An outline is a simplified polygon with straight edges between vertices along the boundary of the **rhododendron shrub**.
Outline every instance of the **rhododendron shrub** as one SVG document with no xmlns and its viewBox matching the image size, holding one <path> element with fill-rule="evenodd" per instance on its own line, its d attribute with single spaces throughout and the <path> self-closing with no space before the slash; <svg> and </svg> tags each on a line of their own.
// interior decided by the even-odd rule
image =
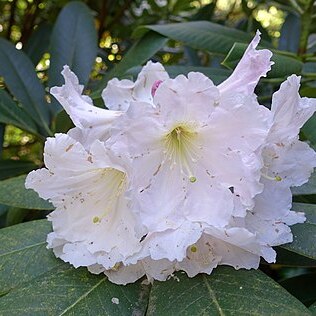
<svg viewBox="0 0 316 316">
<path fill-rule="evenodd" d="M 76 267 L 84 266 L 93 273 L 105 273 L 112 282 L 119 284 L 131 283 L 144 276 L 150 280 L 165 280 L 177 270 L 185 271 L 190 278 L 202 272 L 209 274 L 219 265 L 230 265 L 237 269 L 258 268 L 261 257 L 270 263 L 276 261 L 276 252 L 272 247 L 293 241 L 290 225 L 305 222 L 304 213 L 291 211 L 292 196 L 290 188 L 306 183 L 316 165 L 316 154 L 307 143 L 300 141 L 298 135 L 301 127 L 316 110 L 316 99 L 299 97 L 300 77 L 292 74 L 273 95 L 271 110 L 260 104 L 254 91 L 259 79 L 267 74 L 272 65 L 270 50 L 257 50 L 260 37 L 258 32 L 230 77 L 217 86 L 204 74 L 196 72 L 171 78 L 160 63 L 148 62 L 141 70 L 136 81 L 111 79 L 101 95 L 108 110 L 95 107 L 89 97 L 82 94 L 83 89 L 74 73 L 66 65 L 62 71 L 66 84 L 51 89 L 51 93 L 65 109 L 76 126 L 66 134 L 59 134 L 47 139 L 44 152 L 45 168 L 29 173 L 25 186 L 34 190 L 43 198 L 52 202 L 56 209 L 48 216 L 54 231 L 47 236 L 48 247 L 53 249 L 56 256 Z"/>
</svg>

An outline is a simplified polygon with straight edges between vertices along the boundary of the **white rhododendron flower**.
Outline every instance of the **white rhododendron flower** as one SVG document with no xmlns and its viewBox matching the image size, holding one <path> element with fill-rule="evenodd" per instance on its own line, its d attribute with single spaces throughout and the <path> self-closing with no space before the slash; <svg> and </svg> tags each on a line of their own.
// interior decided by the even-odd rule
<svg viewBox="0 0 316 316">
<path fill-rule="evenodd" d="M 101 95 L 108 110 L 94 107 L 90 98 L 82 94 L 83 88 L 66 65 L 62 73 L 66 83 L 61 87 L 55 87 L 50 90 L 70 116 L 76 127 L 65 134 L 58 134 L 47 140 L 44 152 L 45 168 L 29 173 L 25 187 L 34 189 L 42 198 L 50 200 L 57 209 L 49 215 L 54 231 L 48 235 L 48 245 L 57 256 L 76 267 L 85 266 L 93 273 L 104 273 L 113 283 L 126 284 L 145 276 L 150 280 L 165 280 L 178 270 L 184 270 L 191 278 L 199 273 L 210 273 L 217 265 L 229 265 L 237 268 L 258 268 L 261 256 L 268 262 L 275 262 L 276 254 L 272 247 L 290 242 L 293 238 L 289 225 L 305 221 L 304 213 L 291 211 L 291 188 L 307 182 L 316 164 L 316 153 L 298 138 L 300 128 L 316 110 L 315 99 L 301 98 L 298 93 L 301 78 L 294 75 L 288 78 L 273 96 L 271 111 L 258 103 L 254 90 L 260 78 L 270 70 L 272 53 L 268 50 L 256 50 L 260 37 L 258 32 L 231 76 L 217 86 L 203 74 L 194 72 L 171 79 L 161 64 L 148 61 L 139 74 L 136 81 L 111 79 Z"/>
</svg>

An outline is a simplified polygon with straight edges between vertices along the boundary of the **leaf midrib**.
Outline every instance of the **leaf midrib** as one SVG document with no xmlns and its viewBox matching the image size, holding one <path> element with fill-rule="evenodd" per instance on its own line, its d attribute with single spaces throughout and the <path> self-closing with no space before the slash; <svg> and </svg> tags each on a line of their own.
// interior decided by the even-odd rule
<svg viewBox="0 0 316 316">
<path fill-rule="evenodd" d="M 13 254 L 24 250 L 33 248 L 38 246 L 43 245 L 47 242 L 45 241 L 42 242 L 34 244 L 21 248 L 13 250 L 14 251 L 7 252 L 0 254 L 0 258 L 5 256 Z"/>
</svg>

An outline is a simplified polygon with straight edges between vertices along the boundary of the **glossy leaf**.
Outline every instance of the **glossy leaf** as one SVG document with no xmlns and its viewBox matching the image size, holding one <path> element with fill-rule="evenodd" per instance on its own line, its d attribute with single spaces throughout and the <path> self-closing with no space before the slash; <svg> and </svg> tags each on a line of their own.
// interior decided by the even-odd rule
<svg viewBox="0 0 316 316">
<path fill-rule="evenodd" d="M 37 128 L 35 123 L 31 117 L 24 109 L 20 107 L 14 102 L 12 98 L 4 89 L 0 89 L 0 123 L 10 124 L 32 133 L 37 133 Z"/>
<path fill-rule="evenodd" d="M 309 179 L 309 181 L 305 184 L 299 187 L 292 187 L 291 190 L 294 196 L 295 195 L 311 195 L 316 194 L 316 172 L 314 172 Z"/>
<path fill-rule="evenodd" d="M 114 77 L 121 77 L 131 68 L 142 64 L 152 57 L 155 53 L 165 45 L 168 39 L 154 32 L 149 32 L 145 35 L 134 44 L 126 54 L 120 63 L 116 66 L 107 74 L 104 77 L 100 82 L 97 88 L 97 91 L 93 93 L 92 97 L 96 98 L 100 96 L 102 91 L 105 87 L 108 81 L 109 80 Z"/>
<path fill-rule="evenodd" d="M 296 58 L 284 55 L 280 52 L 275 50 L 271 50 L 273 53 L 272 60 L 276 63 L 272 66 L 271 71 L 268 72 L 268 78 L 280 78 L 294 74 L 300 74 L 303 66 L 303 63 Z M 225 58 L 222 64 L 231 69 L 233 69 L 237 64 L 246 50 L 247 46 L 246 44 L 239 43 L 235 43 Z M 259 49 L 263 49 L 263 47 L 259 47 Z"/>
<path fill-rule="evenodd" d="M 295 53 L 298 51 L 300 35 L 301 27 L 301 22 L 299 17 L 295 14 L 289 13 L 285 19 L 285 21 L 282 26 L 280 33 L 281 35 L 279 39 L 279 44 L 278 48 L 281 50 L 285 50 L 290 51 Z"/>
<path fill-rule="evenodd" d="M 37 167 L 34 163 L 29 161 L 9 160 L 0 160 L 0 180 L 3 180 L 8 178 L 17 176 L 23 174 L 24 174 L 36 168 Z"/>
<path fill-rule="evenodd" d="M 63 85 L 64 80 L 61 74 L 64 65 L 68 65 L 73 72 L 78 76 L 80 83 L 84 85 L 88 82 L 90 73 L 97 53 L 97 35 L 92 15 L 90 10 L 84 3 L 76 1 L 70 1 L 63 9 L 59 15 L 53 29 L 51 37 L 50 50 L 51 55 L 49 73 L 49 87 Z M 61 108 L 58 102 L 54 98 L 53 105 L 58 110 Z"/>
<path fill-rule="evenodd" d="M 54 209 L 51 203 L 40 198 L 35 191 L 29 189 L 27 190 L 24 185 L 26 176 L 23 175 L 18 177 L 12 178 L 6 180 L 0 181 L 0 204 L 8 205 L 10 206 L 29 209 L 48 210 Z"/>
<path fill-rule="evenodd" d="M 315 302 L 309 307 L 309 311 L 310 311 L 312 315 L 316 315 L 316 302 Z"/>
<path fill-rule="evenodd" d="M 316 259 L 314 260 L 285 249 L 281 247 L 275 247 L 276 252 L 277 250 L 276 264 L 289 267 L 311 267 L 316 268 Z"/>
<path fill-rule="evenodd" d="M 253 37 L 252 35 L 238 30 L 214 23 L 205 21 L 193 21 L 195 22 L 178 23 L 174 24 L 154 25 L 140 26 L 133 35 L 138 36 L 149 30 L 151 30 L 174 40 L 180 41 L 191 47 L 207 51 L 218 54 L 226 55 L 235 42 L 249 43 Z"/>
<path fill-rule="evenodd" d="M 308 273 L 300 275 L 294 277 L 283 280 L 280 283 L 286 290 L 306 305 L 308 305 L 312 303 L 316 300 L 316 286 L 315 288 L 316 280 L 316 273 Z"/>
<path fill-rule="evenodd" d="M 42 134 L 47 136 L 51 134 L 49 127 L 50 117 L 49 110 L 49 106 L 45 98 L 45 91 L 43 86 L 38 79 L 34 69 L 34 66 L 31 61 L 24 52 L 18 50 L 9 42 L 2 38 L 0 38 L 0 76 L 3 76 L 6 84 L 11 93 L 20 101 L 23 106 L 25 111 L 31 116 L 39 127 Z"/>
<path fill-rule="evenodd" d="M 49 50 L 50 38 L 52 31 L 52 26 L 49 24 L 46 23 L 39 25 L 30 37 L 23 49 L 32 61 L 35 67 L 38 64 L 42 57 L 45 52 L 46 54 Z"/>
<path fill-rule="evenodd" d="M 308 310 L 297 300 L 271 279 L 260 271 L 234 270 L 233 268 L 221 266 L 215 269 L 210 276 L 203 274 L 191 279 L 187 278 L 185 274 L 179 273 L 168 281 L 164 282 L 155 282 L 152 287 L 149 302 L 147 314 L 149 316 L 153 315 L 157 316 L 164 315 L 250 315 L 280 315 L 280 312 L 285 315 L 309 315 Z"/>
<path fill-rule="evenodd" d="M 305 223 L 301 224 L 297 224 L 291 227 L 294 238 L 293 242 L 282 246 L 284 248 L 290 251 L 294 252 L 312 259 L 316 260 L 316 205 L 312 204 L 297 203 L 293 203 L 293 210 L 298 211 L 304 212 L 307 219 Z"/>
<path fill-rule="evenodd" d="M 7 315 L 137 315 L 144 315 L 148 299 L 149 287 L 143 285 L 139 282 L 125 286 L 118 286 L 111 283 L 102 275 L 93 275 L 84 268 L 76 269 L 54 257 L 51 251 L 46 249 L 46 236 L 50 229 L 50 224 L 45 220 L 41 220 L 18 225 L 4 229 L 0 231 L 0 294 L 6 294 L 0 298 L 0 315 Z M 112 302 L 113 297 L 119 299 L 119 305 Z"/>
</svg>

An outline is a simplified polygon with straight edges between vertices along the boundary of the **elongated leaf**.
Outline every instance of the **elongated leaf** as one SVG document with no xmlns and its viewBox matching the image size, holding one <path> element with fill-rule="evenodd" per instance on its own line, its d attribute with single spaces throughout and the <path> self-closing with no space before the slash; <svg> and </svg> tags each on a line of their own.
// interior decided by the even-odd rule
<svg viewBox="0 0 316 316">
<path fill-rule="evenodd" d="M 160 49 L 166 44 L 167 38 L 158 34 L 154 32 L 149 32 L 136 42 L 125 55 L 121 62 L 108 73 L 104 77 L 100 82 L 97 88 L 97 91 L 93 93 L 92 97 L 96 98 L 100 96 L 102 91 L 105 87 L 108 81 L 109 80 L 114 77 L 120 77 L 126 73 L 132 67 L 140 65 L 149 59 Z"/>
<path fill-rule="evenodd" d="M 48 202 L 40 198 L 33 190 L 29 190 L 25 189 L 24 185 L 26 176 L 24 175 L 18 177 L 12 178 L 6 180 L 0 181 L 0 203 L 6 205 L 16 207 L 29 209 L 48 210 L 54 209 L 54 207 Z"/>
<path fill-rule="evenodd" d="M 2 123 L 14 125 L 24 130 L 28 131 L 32 133 L 37 133 L 37 128 L 35 123 L 31 117 L 24 109 L 20 107 L 15 103 L 10 95 L 4 90 L 0 88 L 0 122 Z"/>
<path fill-rule="evenodd" d="M 27 161 L 6 160 L 0 160 L 0 180 L 3 180 L 8 178 L 17 176 L 23 174 L 24 174 L 36 168 L 37 167 L 33 162 Z"/>
<path fill-rule="evenodd" d="M 1 124 L 0 122 L 0 157 L 1 159 L 3 147 L 4 137 L 5 128 L 5 124 Z"/>
<path fill-rule="evenodd" d="M 273 53 L 272 60 L 276 63 L 272 67 L 271 71 L 267 73 L 269 78 L 281 78 L 293 74 L 300 74 L 303 66 L 302 62 L 293 57 L 286 56 L 281 54 L 281 52 L 275 50 L 271 50 Z M 233 69 L 237 64 L 246 50 L 247 46 L 246 44 L 239 43 L 235 43 L 224 60 L 222 64 L 231 69 Z M 260 50 L 264 47 L 259 47 Z"/>
<path fill-rule="evenodd" d="M 43 86 L 38 79 L 34 69 L 34 66 L 25 53 L 16 49 L 11 43 L 0 37 L 0 75 L 4 77 L 5 82 L 11 92 L 22 104 L 26 112 L 32 117 L 39 127 L 42 134 L 47 136 L 51 134 L 49 127 L 50 116 L 49 113 L 49 107 L 45 99 L 45 91 Z"/>
<path fill-rule="evenodd" d="M 290 293 L 306 305 L 308 305 L 312 303 L 316 300 L 316 286 L 315 288 L 316 280 L 316 273 L 307 273 L 309 274 L 305 274 L 286 279 L 280 282 L 280 286 L 281 285 Z"/>
<path fill-rule="evenodd" d="M 126 286 L 117 286 L 107 281 L 104 275 L 92 275 L 85 269 L 75 269 L 60 260 L 55 258 L 51 251 L 46 249 L 46 236 L 50 229 L 50 224 L 45 220 L 41 220 L 22 224 L 0 230 L 0 294 L 10 293 L 0 297 L 0 315 L 109 315 L 144 315 L 148 299 L 149 287 L 141 285 L 140 282 Z M 112 300 L 114 298 L 119 300 Z"/>
<path fill-rule="evenodd" d="M 316 146 L 316 115 L 313 115 L 304 125 L 302 129 L 302 131 L 304 135 L 311 144 L 311 145 L 315 150 Z M 304 93 L 303 96 L 311 97 L 315 98 L 316 96 L 316 88 L 311 88 L 309 89 L 310 95 L 305 95 L 308 93 Z M 314 95 L 311 94 L 312 93 L 314 93 Z"/>
<path fill-rule="evenodd" d="M 68 65 L 71 69 L 78 77 L 80 83 L 85 85 L 88 81 L 90 72 L 94 63 L 97 52 L 97 36 L 92 15 L 90 10 L 84 3 L 75 1 L 70 1 L 63 9 L 59 15 L 57 20 L 54 26 L 53 31 L 51 36 L 50 51 L 51 56 L 49 72 L 49 87 L 63 85 L 64 81 L 61 72 L 64 65 Z M 61 108 L 54 98 L 54 105 L 58 111 Z"/>
<path fill-rule="evenodd" d="M 291 243 L 287 244 L 282 247 L 290 251 L 294 252 L 312 259 L 316 260 L 316 205 L 311 204 L 297 203 L 293 203 L 293 210 L 298 211 L 305 212 L 305 213 L 307 219 L 305 223 L 301 224 L 297 224 L 291 227 L 293 234 L 295 240 Z"/>
<path fill-rule="evenodd" d="M 51 224 L 46 220 L 41 220 L 20 224 L 13 227 L 5 228 L 0 230 L 0 295 L 8 292 L 19 285 L 29 281 L 62 264 L 51 252 L 46 249 L 46 236 L 51 230 Z"/>
<path fill-rule="evenodd" d="M 309 311 L 313 314 L 311 315 L 316 315 L 316 302 L 315 302 L 309 307 Z"/>
<path fill-rule="evenodd" d="M 291 188 L 293 195 L 311 195 L 316 194 L 316 172 L 314 172 L 307 183 L 299 187 L 295 187 Z"/>
<path fill-rule="evenodd" d="M 279 39 L 279 47 L 277 47 L 281 50 L 285 50 L 290 51 L 295 53 L 298 51 L 300 35 L 301 26 L 301 22 L 300 17 L 295 14 L 289 13 L 286 18 L 284 23 L 282 26 L 280 33 L 281 35 Z"/>
<path fill-rule="evenodd" d="M 50 38 L 52 30 L 52 26 L 49 24 L 45 23 L 40 25 L 39 25 L 35 31 L 34 31 L 23 49 L 32 61 L 35 66 L 38 64 L 44 53 L 47 53 L 49 50 Z"/>
<path fill-rule="evenodd" d="M 149 301 L 147 316 L 153 315 L 157 316 L 164 315 L 274 315 L 309 315 L 308 311 L 305 306 L 288 293 L 280 286 L 260 271 L 252 270 L 251 271 L 241 270 L 237 271 L 229 267 L 218 267 L 210 276 L 204 275 L 199 275 L 192 279 L 188 278 L 182 273 L 177 274 L 176 278 L 165 282 L 154 282 Z"/>
<path fill-rule="evenodd" d="M 180 41 L 191 47 L 219 54 L 226 55 L 235 42 L 249 43 L 253 36 L 250 34 L 231 28 L 214 23 L 205 21 L 195 21 L 193 22 L 159 25 L 152 25 L 142 26 L 135 30 L 134 36 L 138 36 L 149 30 L 151 30 L 174 40 Z"/>
<path fill-rule="evenodd" d="M 280 247 L 275 247 L 276 252 L 277 250 L 276 264 L 277 264 L 289 267 L 311 267 L 316 268 L 316 260 L 311 259 Z"/>
<path fill-rule="evenodd" d="M 185 66 L 165 66 L 165 68 L 169 75 L 173 78 L 180 74 L 182 74 L 186 75 L 190 72 L 200 72 L 204 74 L 210 78 L 216 84 L 218 84 L 225 80 L 231 73 L 231 71 L 225 69 L 221 69 L 205 67 Z M 126 75 L 131 75 L 135 78 L 140 71 L 142 67 L 134 67 L 127 71 Z"/>
</svg>

